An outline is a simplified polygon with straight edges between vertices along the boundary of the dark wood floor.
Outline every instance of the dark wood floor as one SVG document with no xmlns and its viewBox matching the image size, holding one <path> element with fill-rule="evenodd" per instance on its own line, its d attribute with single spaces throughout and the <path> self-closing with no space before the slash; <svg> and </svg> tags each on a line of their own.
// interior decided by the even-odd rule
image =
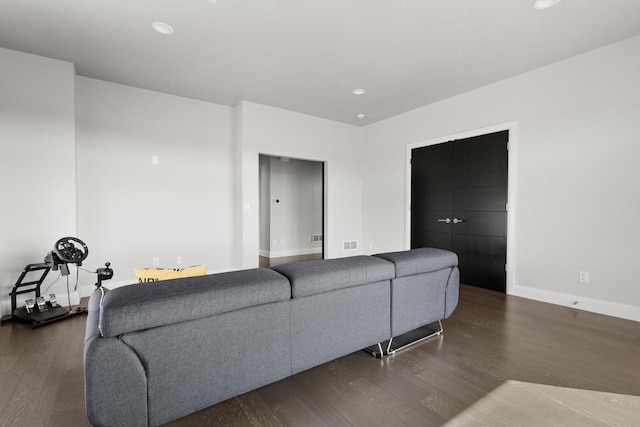
<svg viewBox="0 0 640 427">
<path fill-rule="evenodd" d="M 640 425 L 640 323 L 590 313 L 509 296 L 462 285 L 460 304 L 450 319 L 444 322 L 444 334 L 380 361 L 363 352 L 358 352 L 224 402 L 173 422 L 171 426 L 221 425 L 226 426 L 346 426 L 531 425 Z M 0 426 L 41 425 L 81 426 L 87 424 L 83 407 L 82 351 L 85 318 L 78 317 L 33 331 L 19 324 L 6 324 L 0 327 Z"/>
<path fill-rule="evenodd" d="M 66 320 L 33 330 L 25 325 L 13 322 L 3 323 L 0 327 L 0 426 L 81 426 L 88 425 L 84 411 L 82 351 L 83 347 L 86 315 L 79 315 Z"/>
</svg>

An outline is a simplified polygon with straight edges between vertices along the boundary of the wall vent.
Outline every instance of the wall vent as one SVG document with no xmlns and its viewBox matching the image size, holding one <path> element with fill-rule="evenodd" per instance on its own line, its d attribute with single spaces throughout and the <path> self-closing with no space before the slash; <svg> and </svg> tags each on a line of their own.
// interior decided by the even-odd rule
<svg viewBox="0 0 640 427">
<path fill-rule="evenodd" d="M 324 241 L 323 240 L 323 235 L 321 234 L 313 234 L 311 235 L 312 243 L 316 243 Z"/>
<path fill-rule="evenodd" d="M 343 243 L 343 249 L 346 250 L 353 250 L 357 249 L 357 241 L 346 241 L 344 242 Z"/>
</svg>

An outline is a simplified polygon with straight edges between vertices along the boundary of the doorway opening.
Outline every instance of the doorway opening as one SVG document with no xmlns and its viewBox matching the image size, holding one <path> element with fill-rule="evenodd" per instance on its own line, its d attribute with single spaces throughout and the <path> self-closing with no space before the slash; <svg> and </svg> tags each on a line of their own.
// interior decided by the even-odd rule
<svg viewBox="0 0 640 427">
<path fill-rule="evenodd" d="M 507 291 L 507 262 L 508 168 L 508 153 L 509 129 L 464 138 L 439 141 L 431 145 L 419 146 L 411 149 L 410 178 L 410 247 L 432 247 L 450 250 L 458 255 L 462 283 L 503 292 Z"/>
<path fill-rule="evenodd" d="M 272 156 L 259 154 L 260 246 L 259 267 L 269 267 L 280 264 L 298 261 L 324 259 L 324 162 Z"/>
</svg>

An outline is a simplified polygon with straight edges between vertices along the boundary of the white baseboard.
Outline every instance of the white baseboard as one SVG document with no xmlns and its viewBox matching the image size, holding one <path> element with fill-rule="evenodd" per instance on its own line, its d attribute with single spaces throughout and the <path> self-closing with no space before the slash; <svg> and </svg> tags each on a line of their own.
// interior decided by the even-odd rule
<svg viewBox="0 0 640 427">
<path fill-rule="evenodd" d="M 261 250 L 259 255 L 268 258 L 274 258 L 296 256 L 314 254 L 322 254 L 322 247 L 315 247 L 317 248 L 296 249 L 292 250 L 274 251 L 267 251 Z"/>
<path fill-rule="evenodd" d="M 515 285 L 513 289 L 512 295 L 530 299 L 592 312 L 611 316 L 640 322 L 640 307 L 636 306 L 601 300 L 551 291 L 528 287 Z"/>
<path fill-rule="evenodd" d="M 69 293 L 70 299 L 70 304 L 73 305 L 78 305 L 80 302 L 80 293 L 77 291 L 73 291 Z M 63 306 L 67 306 L 69 305 L 67 293 L 62 294 L 58 293 L 59 294 L 56 294 L 58 302 L 59 305 Z M 48 296 L 45 296 L 45 299 L 48 299 Z"/>
<path fill-rule="evenodd" d="M 0 317 L 2 317 L 6 315 L 11 314 L 11 305 L 10 301 L 2 301 L 0 304 Z"/>
</svg>

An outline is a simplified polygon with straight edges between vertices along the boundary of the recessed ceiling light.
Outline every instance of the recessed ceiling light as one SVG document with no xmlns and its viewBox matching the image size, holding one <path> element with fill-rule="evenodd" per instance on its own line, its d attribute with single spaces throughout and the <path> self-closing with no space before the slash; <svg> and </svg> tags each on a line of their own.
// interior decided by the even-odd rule
<svg viewBox="0 0 640 427">
<path fill-rule="evenodd" d="M 366 114 L 362 113 L 360 113 L 356 115 L 357 118 L 361 120 L 365 119 L 367 117 Z"/>
<path fill-rule="evenodd" d="M 533 6 L 536 9 L 541 10 L 549 8 L 557 4 L 560 0 L 535 0 Z"/>
<path fill-rule="evenodd" d="M 367 92 L 366 91 L 366 90 L 361 88 L 357 88 L 352 91 L 352 93 L 355 95 L 361 95 Z"/>
<path fill-rule="evenodd" d="M 153 22 L 151 26 L 157 32 L 166 35 L 170 35 L 174 33 L 174 29 L 169 25 L 163 22 Z"/>
</svg>

